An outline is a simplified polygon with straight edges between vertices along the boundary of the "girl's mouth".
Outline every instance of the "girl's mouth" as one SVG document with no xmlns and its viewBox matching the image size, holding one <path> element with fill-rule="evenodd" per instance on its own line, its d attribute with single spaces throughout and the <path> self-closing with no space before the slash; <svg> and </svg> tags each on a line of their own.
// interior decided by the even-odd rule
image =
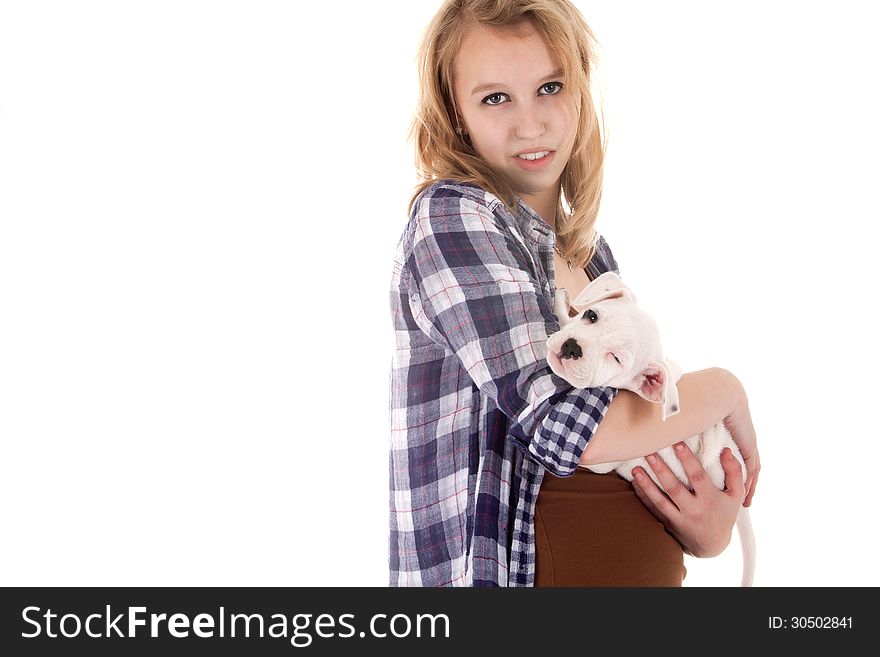
<svg viewBox="0 0 880 657">
<path fill-rule="evenodd" d="M 525 170 L 532 171 L 543 169 L 549 165 L 553 160 L 555 155 L 555 151 L 545 151 L 546 155 L 543 156 L 536 159 L 525 159 L 519 156 L 514 156 L 513 158 L 519 167 Z M 529 156 L 532 157 L 531 153 Z"/>
</svg>

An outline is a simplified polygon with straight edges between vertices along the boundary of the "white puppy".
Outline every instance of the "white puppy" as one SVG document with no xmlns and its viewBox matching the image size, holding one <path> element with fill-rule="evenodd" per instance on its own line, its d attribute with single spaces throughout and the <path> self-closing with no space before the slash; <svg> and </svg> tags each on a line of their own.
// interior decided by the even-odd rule
<svg viewBox="0 0 880 657">
<path fill-rule="evenodd" d="M 570 318 L 568 296 L 564 290 L 558 290 L 555 308 L 562 329 L 547 339 L 548 362 L 555 373 L 577 388 L 612 387 L 631 390 L 647 400 L 661 404 L 663 420 L 679 412 L 679 399 L 676 384 L 682 373 L 677 365 L 663 356 L 657 325 L 650 316 L 636 305 L 636 297 L 614 272 L 606 272 L 592 281 L 570 305 L 579 313 Z M 724 490 L 724 471 L 720 461 L 721 449 L 728 447 L 741 465 L 745 474 L 745 465 L 739 449 L 721 422 L 702 434 L 686 438 L 685 442 L 703 466 L 713 484 L 720 489 Z M 751 586 L 754 574 L 755 555 L 754 538 L 747 507 L 740 507 L 737 525 L 743 552 L 743 571 L 742 586 Z M 615 472 L 632 482 L 632 469 L 639 465 L 662 488 L 661 484 L 645 459 L 640 457 L 626 461 L 587 466 L 589 470 L 599 473 Z M 690 482 L 671 446 L 658 451 L 659 455 L 679 480 L 691 490 Z"/>
</svg>

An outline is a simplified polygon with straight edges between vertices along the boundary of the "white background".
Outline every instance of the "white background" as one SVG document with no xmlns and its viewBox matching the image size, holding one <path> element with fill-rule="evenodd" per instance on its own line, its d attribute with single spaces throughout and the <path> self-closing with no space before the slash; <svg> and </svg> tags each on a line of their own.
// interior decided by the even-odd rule
<svg viewBox="0 0 880 657">
<path fill-rule="evenodd" d="M 416 102 L 415 48 L 439 1 L 349 2 L 3 2 L 0 6 L 0 517 L 0 585 L 386 585 L 387 581 L 388 479 L 388 380 L 392 343 L 389 297 L 392 258 L 415 179 L 412 151 L 404 139 Z M 577 3 L 602 44 L 601 82 L 610 138 L 600 225 L 627 282 L 661 326 L 667 353 L 689 371 L 717 365 L 735 372 L 748 392 L 764 465 L 752 512 L 758 541 L 757 585 L 879 585 L 876 551 L 878 424 L 870 412 L 877 396 L 876 259 L 879 49 L 866 2 L 628 2 L 597 0 Z M 688 562 L 687 586 L 738 584 L 739 554 L 736 538 L 721 558 Z"/>
</svg>

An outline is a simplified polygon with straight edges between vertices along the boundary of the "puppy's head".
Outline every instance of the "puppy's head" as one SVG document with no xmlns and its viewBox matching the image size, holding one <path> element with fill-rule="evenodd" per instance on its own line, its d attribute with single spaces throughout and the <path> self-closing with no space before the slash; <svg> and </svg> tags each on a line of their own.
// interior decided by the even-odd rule
<svg viewBox="0 0 880 657">
<path fill-rule="evenodd" d="M 608 272 L 591 282 L 572 304 L 579 312 L 574 318 L 560 318 L 561 330 L 547 338 L 548 362 L 553 372 L 577 388 L 610 387 L 628 389 L 653 402 L 662 404 L 662 419 L 679 412 L 678 392 L 670 368 L 663 357 L 658 328 L 654 320 L 637 305 L 635 296 L 613 272 Z"/>
</svg>

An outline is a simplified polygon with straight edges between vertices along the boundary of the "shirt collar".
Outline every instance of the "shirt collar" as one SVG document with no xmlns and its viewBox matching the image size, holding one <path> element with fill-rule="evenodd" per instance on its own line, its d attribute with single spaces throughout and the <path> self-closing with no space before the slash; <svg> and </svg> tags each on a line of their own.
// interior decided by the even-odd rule
<svg viewBox="0 0 880 657">
<path fill-rule="evenodd" d="M 516 218 L 524 235 L 531 237 L 536 243 L 546 245 L 553 247 L 556 242 L 556 237 L 552 228 L 529 206 L 524 202 L 521 198 L 517 197 L 517 203 L 519 211 Z"/>
</svg>

